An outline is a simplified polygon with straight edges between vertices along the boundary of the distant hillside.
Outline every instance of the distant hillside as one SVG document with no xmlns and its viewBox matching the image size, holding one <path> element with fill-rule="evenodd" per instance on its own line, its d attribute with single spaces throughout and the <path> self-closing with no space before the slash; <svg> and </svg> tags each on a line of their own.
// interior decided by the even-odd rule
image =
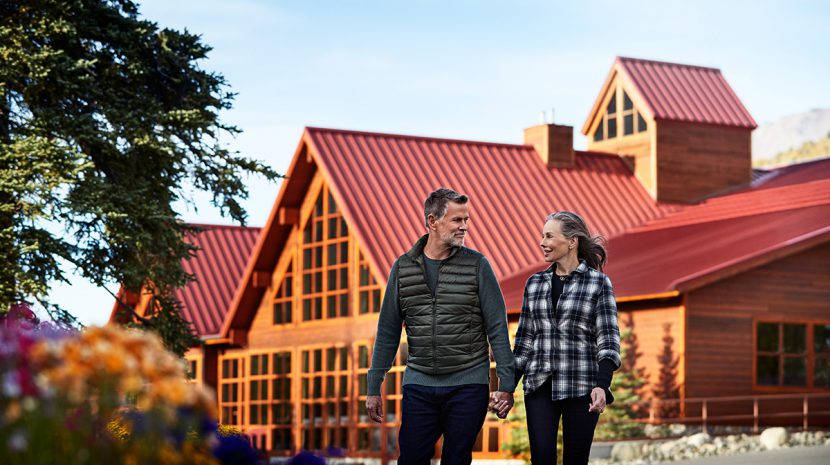
<svg viewBox="0 0 830 465">
<path fill-rule="evenodd" d="M 767 166 L 786 165 L 816 159 L 830 157 L 830 134 L 826 137 L 817 141 L 806 142 L 799 148 L 782 152 L 771 158 L 755 160 L 753 164 L 758 167 Z"/>
<path fill-rule="evenodd" d="M 797 151 L 808 142 L 819 141 L 830 135 L 830 109 L 814 109 L 809 111 L 784 117 L 776 121 L 763 124 L 753 131 L 752 140 L 752 149 L 754 165 L 760 164 L 769 165 L 762 161 L 776 156 L 784 152 Z"/>
</svg>

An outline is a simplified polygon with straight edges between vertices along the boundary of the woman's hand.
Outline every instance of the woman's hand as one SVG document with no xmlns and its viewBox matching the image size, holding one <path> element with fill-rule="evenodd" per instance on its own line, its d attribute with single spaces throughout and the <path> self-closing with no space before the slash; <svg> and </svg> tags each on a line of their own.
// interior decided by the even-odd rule
<svg viewBox="0 0 830 465">
<path fill-rule="evenodd" d="M 592 403 L 589 406 L 589 412 L 596 412 L 602 414 L 606 405 L 606 400 L 605 389 L 598 387 L 596 387 L 591 391 L 590 395 Z"/>
</svg>

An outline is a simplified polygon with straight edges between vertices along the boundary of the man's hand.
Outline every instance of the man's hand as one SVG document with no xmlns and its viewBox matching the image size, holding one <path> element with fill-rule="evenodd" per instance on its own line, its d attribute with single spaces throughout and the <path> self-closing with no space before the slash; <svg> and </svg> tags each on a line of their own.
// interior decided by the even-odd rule
<svg viewBox="0 0 830 465">
<path fill-rule="evenodd" d="M 595 387 L 591 392 L 590 396 L 592 401 L 589 405 L 589 412 L 603 413 L 604 409 L 606 405 L 606 397 L 604 389 L 599 387 Z"/>
<path fill-rule="evenodd" d="M 382 397 L 378 395 L 371 395 L 367 396 L 366 403 L 366 408 L 370 419 L 375 422 L 382 423 L 383 419 Z"/>
<path fill-rule="evenodd" d="M 508 392 L 497 391 L 490 394 L 490 402 L 488 406 L 488 410 L 496 413 L 499 418 L 504 419 L 506 418 L 514 403 L 513 394 Z"/>
</svg>

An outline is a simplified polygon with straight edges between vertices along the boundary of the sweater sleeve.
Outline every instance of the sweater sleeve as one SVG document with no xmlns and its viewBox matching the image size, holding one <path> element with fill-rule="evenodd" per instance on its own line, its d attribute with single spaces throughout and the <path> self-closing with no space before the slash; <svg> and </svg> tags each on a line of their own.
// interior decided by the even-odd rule
<svg viewBox="0 0 830 465">
<path fill-rule="evenodd" d="M 397 260 L 392 267 L 380 311 L 375 342 L 372 355 L 372 361 L 367 378 L 367 395 L 380 395 L 380 388 L 386 374 L 390 369 L 396 355 L 399 346 L 403 323 L 400 311 L 400 306 L 398 292 L 398 282 L 397 273 L 398 265 Z"/>
<path fill-rule="evenodd" d="M 516 386 L 514 375 L 514 358 L 510 348 L 507 326 L 506 308 L 503 296 L 496 277 L 489 262 L 486 258 L 482 258 L 479 270 L 479 296 L 486 332 L 496 363 L 496 370 L 499 381 L 498 391 L 513 393 Z"/>
<path fill-rule="evenodd" d="M 535 328 L 533 319 L 529 308 L 527 292 L 527 285 L 524 291 L 522 308 L 520 313 L 518 326 L 514 342 L 514 353 L 516 368 L 516 375 L 515 380 L 517 384 L 527 368 L 532 351 L 532 347 L 535 336 Z"/>
</svg>

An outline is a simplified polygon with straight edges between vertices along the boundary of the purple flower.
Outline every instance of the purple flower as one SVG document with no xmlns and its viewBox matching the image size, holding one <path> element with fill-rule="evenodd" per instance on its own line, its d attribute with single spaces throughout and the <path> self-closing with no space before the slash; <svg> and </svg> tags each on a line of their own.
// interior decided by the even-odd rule
<svg viewBox="0 0 830 465">
<path fill-rule="evenodd" d="M 220 436 L 218 445 L 213 451 L 214 456 L 224 465 L 253 465 L 257 464 L 259 459 L 257 451 L 251 445 L 245 435 L 231 435 L 229 436 Z"/>
<path fill-rule="evenodd" d="M 306 451 L 303 451 L 298 454 L 286 462 L 286 465 L 325 465 L 325 459 Z"/>
</svg>

